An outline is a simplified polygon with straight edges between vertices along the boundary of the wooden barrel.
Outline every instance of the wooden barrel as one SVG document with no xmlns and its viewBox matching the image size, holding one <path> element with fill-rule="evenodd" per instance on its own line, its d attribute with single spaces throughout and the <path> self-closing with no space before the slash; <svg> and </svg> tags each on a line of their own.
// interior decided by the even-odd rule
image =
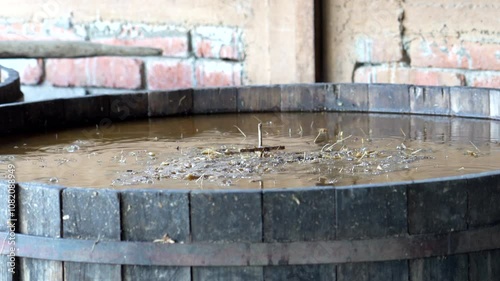
<svg viewBox="0 0 500 281">
<path fill-rule="evenodd" d="M 19 74 L 15 71 L 11 69 L 0 66 L 0 104 L 8 103 L 17 101 L 21 99 L 23 95 L 20 89 L 20 81 Z"/>
<path fill-rule="evenodd" d="M 11 222 L 0 226 L 2 262 L 0 280 L 160 280 L 451 280 L 497 280 L 500 271 L 500 170 L 472 175 L 407 182 L 337 187 L 311 187 L 269 190 L 172 191 L 168 189 L 114 190 L 56 186 L 36 183 L 15 182 L 15 166 L 9 166 L 12 180 L 0 182 L 0 221 Z M 459 87 L 425 87 L 408 85 L 364 84 L 327 84 L 312 84 L 192 89 L 111 95 L 0 105 L 0 133 L 9 134 L 28 129 L 42 130 L 96 123 L 102 126 L 119 121 L 151 117 L 166 117 L 171 115 L 234 112 L 290 111 L 339 111 L 407 113 L 474 117 L 492 120 L 488 129 L 492 137 L 498 137 L 500 90 Z"/>
</svg>

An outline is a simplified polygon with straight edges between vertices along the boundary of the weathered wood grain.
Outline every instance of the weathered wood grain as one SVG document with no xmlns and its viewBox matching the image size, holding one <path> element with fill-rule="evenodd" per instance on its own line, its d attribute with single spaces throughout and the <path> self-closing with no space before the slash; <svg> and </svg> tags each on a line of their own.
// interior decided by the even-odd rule
<svg viewBox="0 0 500 281">
<path fill-rule="evenodd" d="M 0 58 L 75 58 L 82 57 L 105 56 L 154 56 L 161 55 L 162 50 L 153 48 L 143 47 L 117 46 L 94 43 L 90 42 L 74 41 L 4 41 L 0 43 Z"/>
<path fill-rule="evenodd" d="M 182 242 L 188 242 L 189 236 L 189 201 L 187 192 L 169 192 L 154 190 L 149 191 L 124 191 L 121 195 L 121 207 L 122 225 L 123 229 L 122 236 L 123 240 L 130 241 L 140 241 L 149 242 L 158 241 L 168 237 L 177 243 Z M 130 280 L 183 280 L 187 281 L 191 280 L 190 267 L 162 266 L 146 266 L 132 265 L 123 267 L 123 277 L 125 281 Z"/>
<path fill-rule="evenodd" d="M 62 191 L 63 238 L 90 239 L 95 239 L 95 247 L 99 247 L 99 241 L 120 240 L 120 210 L 119 193 L 111 190 L 99 190 L 99 191 L 87 189 L 72 188 Z M 66 262 L 64 264 L 64 280 L 102 280 L 117 281 L 121 280 L 121 265 L 116 265 Z"/>
<path fill-rule="evenodd" d="M 8 232 L 9 230 L 8 220 L 10 219 L 10 213 L 8 205 L 9 196 L 8 192 L 9 184 L 7 181 L 0 180 L 0 231 L 4 232 Z M 9 264 L 8 264 L 10 257 L 1 255 L 0 258 L 0 280 L 8 281 L 12 281 L 17 279 L 17 275 L 12 274 L 9 270 Z M 18 261 L 15 267 L 19 266 Z M 18 269 L 14 271 L 19 272 Z"/>
<path fill-rule="evenodd" d="M 47 237 L 52 237 L 56 238 L 61 237 L 60 195 L 62 188 L 40 184 L 28 184 L 22 183 L 19 187 L 17 194 L 18 198 L 19 218 L 19 232 L 25 234 Z M 25 258 L 20 258 L 20 274 L 21 280 L 63 280 L 63 269 L 62 262 Z"/>
</svg>

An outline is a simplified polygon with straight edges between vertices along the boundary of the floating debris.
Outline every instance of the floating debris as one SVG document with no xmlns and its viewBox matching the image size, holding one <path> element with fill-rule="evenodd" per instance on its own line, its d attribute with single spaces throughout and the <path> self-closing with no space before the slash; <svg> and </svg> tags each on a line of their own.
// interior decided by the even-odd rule
<svg viewBox="0 0 500 281">
<path fill-rule="evenodd" d="M 312 147 L 310 151 L 289 151 L 283 146 L 241 147 L 234 145 L 222 144 L 217 147 L 193 147 L 184 149 L 180 154 L 166 159 L 140 174 L 134 175 L 135 181 L 145 182 L 149 179 L 175 179 L 195 182 L 200 185 L 207 181 L 222 186 L 229 186 L 241 179 L 248 179 L 255 182 L 260 181 L 263 175 L 282 173 L 291 169 L 300 170 L 317 176 L 316 186 L 335 185 L 341 178 L 352 177 L 354 182 L 361 175 L 378 175 L 395 171 L 409 170 L 409 164 L 424 159 L 432 159 L 432 151 L 420 148 L 413 148 L 401 143 L 392 148 L 388 147 L 381 150 L 378 142 L 359 142 L 360 138 L 344 137 L 340 131 L 334 143 L 327 143 L 319 150 Z"/>
<path fill-rule="evenodd" d="M 323 144 L 327 142 L 328 142 L 329 138 L 328 129 L 324 128 L 320 128 L 318 131 L 318 133 L 313 142 L 316 144 Z"/>
<path fill-rule="evenodd" d="M 67 152 L 72 153 L 77 151 L 80 150 L 80 146 L 79 146 L 75 144 L 74 144 L 72 145 L 71 145 L 64 147 L 64 150 Z"/>
<path fill-rule="evenodd" d="M 248 137 L 246 135 L 238 126 L 234 125 L 234 127 L 238 129 L 238 130 L 243 136 L 244 138 Z"/>
<path fill-rule="evenodd" d="M 479 157 L 478 153 L 477 153 L 473 151 L 467 150 L 465 154 L 473 157 L 477 157 L 475 158 Z"/>
<path fill-rule="evenodd" d="M 238 151 L 242 153 L 251 152 L 268 152 L 272 150 L 284 150 L 285 148 L 285 146 L 270 146 L 268 147 L 261 147 L 247 148 L 243 148 Z"/>
<path fill-rule="evenodd" d="M 197 180 L 201 177 L 199 175 L 195 175 L 195 174 L 188 173 L 184 178 L 184 179 L 190 181 Z"/>
<path fill-rule="evenodd" d="M 170 238 L 168 234 L 164 234 L 162 238 L 153 240 L 153 243 L 158 243 L 169 244 L 173 244 L 177 242 L 175 241 L 171 238 L 171 236 Z"/>
</svg>

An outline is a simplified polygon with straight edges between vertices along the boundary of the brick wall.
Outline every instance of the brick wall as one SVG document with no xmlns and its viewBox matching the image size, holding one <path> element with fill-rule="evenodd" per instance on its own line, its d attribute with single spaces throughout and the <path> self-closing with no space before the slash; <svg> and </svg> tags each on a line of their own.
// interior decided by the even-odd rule
<svg viewBox="0 0 500 281">
<path fill-rule="evenodd" d="M 500 88 L 500 16 L 500 2 L 493 0 L 472 1 L 468 0 L 378 0 L 371 1 L 355 0 L 332 0 L 324 1 L 325 69 L 326 80 L 336 82 L 406 83 L 422 85 L 434 85 L 487 87 Z"/>
<path fill-rule="evenodd" d="M 369 61 L 360 65 L 354 70 L 353 82 L 388 83 L 405 83 L 421 85 L 439 85 L 485 87 L 500 88 L 500 44 L 493 44 L 464 41 L 455 41 L 448 38 L 442 38 L 437 40 L 429 40 L 423 39 L 410 42 L 406 47 L 402 46 L 402 51 L 406 52 L 407 57 L 394 61 L 389 60 L 377 62 Z M 372 49 L 368 52 L 378 52 Z"/>
<path fill-rule="evenodd" d="M 307 0 L 245 1 L 205 0 L 197 1 L 151 0 L 147 6 L 138 0 L 123 1 L 91 0 L 84 3 L 72 1 L 62 4 L 55 0 L 45 0 L 43 5 L 33 5 L 32 1 L 18 0 L 16 9 L 0 10 L 0 17 L 9 19 L 18 18 L 17 23 L 0 19 L 0 40 L 37 39 L 87 40 L 111 44 L 160 47 L 163 51 L 163 56 L 143 58 L 97 58 L 66 61 L 48 60 L 21 60 L 0 62 L 21 71 L 24 92 L 39 96 L 45 93 L 64 96 L 113 91 L 149 89 L 167 89 L 173 87 L 314 82 L 315 72 L 314 57 L 320 57 L 322 62 L 321 80 L 332 82 L 408 83 L 422 85 L 458 85 L 500 88 L 500 2 L 496 0 L 372 0 L 333 0 L 313 1 Z M 321 33 L 314 33 L 313 3 L 323 3 L 318 12 L 322 15 Z M 314 54 L 314 38 L 322 38 L 321 54 Z M 27 23 L 37 19 L 43 23 Z M 88 24 L 72 24 L 72 20 Z M 6 0 L 0 0 L 5 6 L 9 6 Z M 168 20 L 178 25 L 164 24 Z M 138 23 L 144 20 L 155 24 Z M 65 72 L 57 70 L 62 66 Z"/>
<path fill-rule="evenodd" d="M 106 92 L 119 92 L 125 90 L 156 90 L 191 87 L 232 86 L 241 85 L 244 81 L 245 54 L 242 29 L 238 28 L 219 26 L 198 26 L 190 29 L 180 26 L 106 21 L 97 21 L 85 24 L 74 24 L 69 21 L 47 21 L 43 23 L 0 22 L 0 40 L 66 40 L 87 41 L 115 45 L 152 47 L 162 49 L 162 56 L 136 57 L 100 57 L 69 59 L 0 59 L 0 65 L 15 69 L 20 73 L 23 92 L 30 101 L 52 97 L 67 97 Z"/>
</svg>

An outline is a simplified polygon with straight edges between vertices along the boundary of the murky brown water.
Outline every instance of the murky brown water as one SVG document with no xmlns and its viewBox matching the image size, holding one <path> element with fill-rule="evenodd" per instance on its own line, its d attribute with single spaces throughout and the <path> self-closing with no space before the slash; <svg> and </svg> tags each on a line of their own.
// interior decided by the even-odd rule
<svg viewBox="0 0 500 281">
<path fill-rule="evenodd" d="M 252 188 L 273 188 L 327 185 L 345 185 L 394 181 L 403 181 L 465 174 L 500 169 L 500 122 L 468 119 L 394 115 L 383 115 L 324 113 L 278 113 L 274 114 L 241 114 L 202 116 L 149 120 L 125 123 L 117 123 L 107 128 L 82 128 L 29 136 L 6 138 L 1 141 L 0 152 L 0 173 L 5 175 L 7 163 L 12 163 L 16 166 L 15 173 L 17 182 L 34 181 L 68 186 L 130 188 L 158 187 L 175 189 Z M 263 146 L 285 146 L 285 150 L 273 150 L 266 152 L 240 152 L 240 149 L 257 147 L 257 124 L 263 122 Z M 328 131 L 328 138 L 317 137 L 318 131 Z"/>
</svg>

